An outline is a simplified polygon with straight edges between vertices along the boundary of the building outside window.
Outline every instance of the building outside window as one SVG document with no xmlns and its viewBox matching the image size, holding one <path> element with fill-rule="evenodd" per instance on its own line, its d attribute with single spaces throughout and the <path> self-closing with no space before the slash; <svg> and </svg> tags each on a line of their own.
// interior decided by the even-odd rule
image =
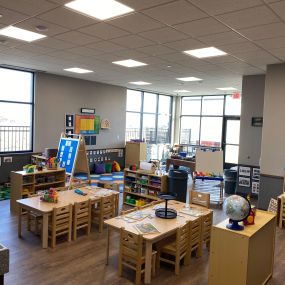
<svg viewBox="0 0 285 285">
<path fill-rule="evenodd" d="M 180 144 L 184 145 L 190 154 L 194 154 L 197 147 L 222 148 L 225 152 L 225 163 L 238 164 L 239 136 L 240 123 L 241 101 L 240 96 L 230 95 L 222 95 L 216 96 L 199 96 L 183 97 L 182 101 L 180 121 Z"/>
<path fill-rule="evenodd" d="M 4 68 L 0 67 L 0 82 L 1 86 L 0 101 L 0 153 L 26 152 L 33 150 L 32 142 L 33 126 L 34 91 L 34 76 L 32 72 L 22 71 Z"/>
<path fill-rule="evenodd" d="M 171 129 L 172 107 L 172 96 L 163 95 L 135 90 L 127 90 L 126 135 L 126 141 L 133 139 L 138 139 L 145 140 L 148 144 L 148 159 L 162 159 L 166 157 L 167 148 L 166 146 L 170 144 L 171 138 Z"/>
</svg>

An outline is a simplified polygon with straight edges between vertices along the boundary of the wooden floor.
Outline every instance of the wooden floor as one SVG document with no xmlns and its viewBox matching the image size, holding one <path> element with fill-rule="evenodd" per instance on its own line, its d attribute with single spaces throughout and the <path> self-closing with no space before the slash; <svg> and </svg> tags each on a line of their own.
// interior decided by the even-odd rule
<svg viewBox="0 0 285 285">
<path fill-rule="evenodd" d="M 108 266 L 105 265 L 106 230 L 100 235 L 95 227 L 89 236 L 80 236 L 77 241 L 67 242 L 60 242 L 55 250 L 49 249 L 45 250 L 41 248 L 41 243 L 38 237 L 26 231 L 26 227 L 24 227 L 22 240 L 17 237 L 17 218 L 11 215 L 9 209 L 9 201 L 0 201 L 0 242 L 10 249 L 10 271 L 5 277 L 5 285 L 67 285 L 104 284 L 113 285 L 118 284 L 122 285 L 133 284 L 134 278 L 134 272 L 126 270 L 123 278 L 118 277 L 117 272 L 118 244 L 118 234 L 112 233 L 111 244 L 110 261 Z M 162 266 L 156 277 L 152 280 L 152 284 L 166 285 L 170 284 L 181 285 L 187 284 L 200 285 L 206 285 L 208 272 L 208 252 L 204 250 L 202 258 L 192 258 L 190 266 L 182 266 L 180 276 L 176 277 L 172 267 L 166 267 Z M 285 284 L 285 229 L 277 229 L 274 273 L 274 277 L 267 283 L 271 285 L 277 285 Z M 214 211 L 214 224 L 225 218 L 221 209 L 217 207 Z"/>
</svg>

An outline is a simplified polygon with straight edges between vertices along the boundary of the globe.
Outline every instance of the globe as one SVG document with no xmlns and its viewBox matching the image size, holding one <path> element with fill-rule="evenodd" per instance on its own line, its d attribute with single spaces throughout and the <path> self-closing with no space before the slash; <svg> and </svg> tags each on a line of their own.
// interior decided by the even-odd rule
<svg viewBox="0 0 285 285">
<path fill-rule="evenodd" d="M 224 201 L 223 208 L 224 213 L 229 217 L 230 221 L 230 222 L 227 226 L 227 228 L 234 230 L 242 230 L 245 228 L 237 223 L 243 220 L 249 215 L 251 208 L 250 204 L 248 200 L 238 195 L 232 195 L 229 197 Z"/>
</svg>

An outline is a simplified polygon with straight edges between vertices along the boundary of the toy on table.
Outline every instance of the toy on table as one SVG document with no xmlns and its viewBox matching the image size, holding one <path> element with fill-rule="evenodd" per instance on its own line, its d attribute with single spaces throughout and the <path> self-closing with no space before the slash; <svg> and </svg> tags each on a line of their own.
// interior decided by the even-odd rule
<svg viewBox="0 0 285 285">
<path fill-rule="evenodd" d="M 35 171 L 36 165 L 29 164 L 24 166 L 23 165 L 23 170 L 27 173 L 34 173 Z"/>
<path fill-rule="evenodd" d="M 57 203 L 58 201 L 58 193 L 55 188 L 50 188 L 50 189 L 45 191 L 43 195 L 40 199 L 41 201 L 46 202 L 53 203 Z"/>
<path fill-rule="evenodd" d="M 74 191 L 75 193 L 80 195 L 85 196 L 88 194 L 86 192 L 85 194 L 82 190 L 78 189 L 75 189 Z"/>
<path fill-rule="evenodd" d="M 47 162 L 46 167 L 47 165 L 47 169 L 57 169 L 58 165 L 58 161 L 59 162 L 57 157 L 52 157 L 48 159 Z"/>
<path fill-rule="evenodd" d="M 243 223 L 245 226 L 250 225 L 254 225 L 255 214 L 256 210 L 254 206 L 251 206 L 251 203 L 250 206 L 250 211 L 248 215 L 243 221 Z M 248 194 L 247 199 L 249 202 L 250 203 L 250 194 L 249 196 Z"/>
</svg>

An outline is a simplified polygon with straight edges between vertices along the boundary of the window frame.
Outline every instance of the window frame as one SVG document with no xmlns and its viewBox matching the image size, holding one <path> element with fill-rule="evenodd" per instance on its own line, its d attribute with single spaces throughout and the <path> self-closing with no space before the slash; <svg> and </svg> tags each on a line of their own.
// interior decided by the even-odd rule
<svg viewBox="0 0 285 285">
<path fill-rule="evenodd" d="M 17 71 L 30 73 L 31 75 L 31 93 L 32 91 L 31 98 L 31 102 L 16 101 L 4 100 L 0 100 L 1 103 L 8 103 L 24 105 L 30 105 L 31 107 L 31 120 L 30 124 L 31 132 L 30 130 L 31 135 L 30 138 L 31 140 L 30 149 L 18 151 L 0 151 L 0 155 L 19 154 L 29 153 L 33 153 L 34 145 L 34 117 L 35 109 L 34 111 L 35 103 L 35 73 L 32 71 L 24 69 L 8 67 L 0 65 L 0 69 L 5 69 Z"/>
<path fill-rule="evenodd" d="M 150 144 L 171 144 L 172 130 L 173 109 L 173 96 L 171 95 L 160 93 L 153 92 L 149 91 L 140 90 L 128 88 L 126 89 L 129 90 L 136 91 L 141 93 L 141 107 L 139 112 L 137 111 L 128 111 L 126 108 L 126 114 L 129 113 L 135 113 L 140 115 L 140 121 L 139 132 L 140 136 L 139 139 L 143 139 L 143 116 L 146 114 L 155 115 L 155 138 L 154 142 L 147 142 Z M 166 96 L 170 97 L 170 102 L 169 111 L 168 116 L 169 114 L 169 132 L 167 140 L 169 142 L 163 143 L 158 142 L 158 123 L 159 115 L 163 114 L 159 112 L 159 102 L 160 96 Z M 144 94 L 146 93 L 152 94 L 156 95 L 156 108 L 155 113 L 149 112 L 144 112 Z"/>
</svg>

